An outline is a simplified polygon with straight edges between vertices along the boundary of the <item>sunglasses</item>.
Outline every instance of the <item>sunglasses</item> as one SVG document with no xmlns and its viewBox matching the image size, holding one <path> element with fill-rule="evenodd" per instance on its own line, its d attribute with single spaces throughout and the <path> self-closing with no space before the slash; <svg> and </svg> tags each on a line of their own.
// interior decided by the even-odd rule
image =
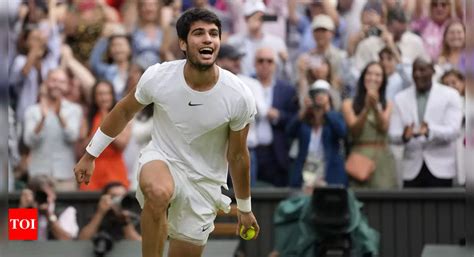
<svg viewBox="0 0 474 257">
<path fill-rule="evenodd" d="M 450 5 L 449 4 L 448 2 L 432 2 L 431 5 L 431 7 L 435 8 L 436 7 L 441 7 L 445 8 Z"/>
<path fill-rule="evenodd" d="M 265 62 L 269 64 L 275 63 L 274 62 L 274 60 L 269 58 L 259 58 L 255 61 L 257 61 L 257 63 L 261 64 Z"/>
</svg>

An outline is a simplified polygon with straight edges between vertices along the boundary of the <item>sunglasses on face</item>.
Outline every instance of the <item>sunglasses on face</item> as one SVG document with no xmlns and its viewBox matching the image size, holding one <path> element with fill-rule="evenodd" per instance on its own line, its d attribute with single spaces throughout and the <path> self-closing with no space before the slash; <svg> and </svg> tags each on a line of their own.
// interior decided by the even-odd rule
<svg viewBox="0 0 474 257">
<path fill-rule="evenodd" d="M 449 4 L 448 2 L 437 2 L 435 1 L 431 3 L 431 7 L 435 8 L 436 7 L 441 7 L 445 8 L 450 5 Z"/>
<path fill-rule="evenodd" d="M 255 61 L 257 61 L 257 63 L 261 64 L 265 62 L 269 64 L 271 64 L 275 61 L 273 59 L 267 58 L 259 58 Z"/>
</svg>

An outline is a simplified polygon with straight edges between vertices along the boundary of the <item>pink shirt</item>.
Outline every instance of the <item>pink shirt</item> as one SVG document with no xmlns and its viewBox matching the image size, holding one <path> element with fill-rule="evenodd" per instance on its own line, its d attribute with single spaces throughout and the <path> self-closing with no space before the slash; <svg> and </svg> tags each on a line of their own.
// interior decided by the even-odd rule
<svg viewBox="0 0 474 257">
<path fill-rule="evenodd" d="M 422 17 L 422 18 L 415 20 L 411 24 L 412 30 L 419 34 L 423 41 L 425 48 L 432 60 L 436 62 L 441 51 L 443 37 L 444 31 L 446 27 L 447 21 L 440 25 L 434 22 L 431 18 L 427 17 Z"/>
</svg>

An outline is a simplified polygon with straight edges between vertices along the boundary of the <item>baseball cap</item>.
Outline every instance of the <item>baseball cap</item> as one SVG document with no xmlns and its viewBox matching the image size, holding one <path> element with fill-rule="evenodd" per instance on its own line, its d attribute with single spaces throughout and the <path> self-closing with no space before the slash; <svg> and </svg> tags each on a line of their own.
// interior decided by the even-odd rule
<svg viewBox="0 0 474 257">
<path fill-rule="evenodd" d="M 318 91 L 329 91 L 331 87 L 331 86 L 327 81 L 323 80 L 317 80 L 311 85 L 310 90 L 315 92 Z"/>
<path fill-rule="evenodd" d="M 257 12 L 261 12 L 265 13 L 266 11 L 266 7 L 263 1 L 261 0 L 247 0 L 244 4 L 243 8 L 243 12 L 245 17 L 251 16 L 255 13 Z"/>
<path fill-rule="evenodd" d="M 335 26 L 334 22 L 330 16 L 323 14 L 321 14 L 314 17 L 311 25 L 313 30 L 320 29 L 320 28 L 325 29 L 332 31 L 334 31 L 335 27 Z"/>
<path fill-rule="evenodd" d="M 218 55 L 218 59 L 226 58 L 235 59 L 240 58 L 246 54 L 241 52 L 240 52 L 237 48 L 229 44 L 222 44 L 219 51 Z"/>
</svg>

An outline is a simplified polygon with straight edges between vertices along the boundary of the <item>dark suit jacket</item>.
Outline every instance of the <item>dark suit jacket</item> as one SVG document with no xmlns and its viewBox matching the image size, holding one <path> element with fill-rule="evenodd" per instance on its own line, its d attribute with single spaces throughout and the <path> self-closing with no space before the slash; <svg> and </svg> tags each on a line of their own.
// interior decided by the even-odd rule
<svg viewBox="0 0 474 257">
<path fill-rule="evenodd" d="M 273 149 L 278 161 L 279 166 L 289 168 L 289 140 L 287 135 L 285 131 L 286 127 L 290 121 L 295 117 L 298 110 L 298 102 L 296 94 L 295 88 L 286 82 L 284 81 L 277 80 L 273 92 L 273 98 L 272 107 L 278 109 L 280 114 L 279 119 L 275 122 L 271 123 L 273 135 Z"/>
<path fill-rule="evenodd" d="M 321 138 L 325 155 L 325 179 L 328 184 L 340 184 L 347 186 L 348 181 L 345 169 L 344 157 L 341 150 L 342 140 L 347 136 L 347 128 L 345 122 L 341 113 L 334 111 L 328 111 L 324 117 L 324 122 Z M 311 125 L 305 122 L 301 122 L 296 116 L 289 124 L 287 128 L 287 132 L 290 137 L 297 137 L 299 144 L 298 154 L 293 165 L 290 178 L 290 187 L 301 187 L 302 183 L 302 172 L 304 164 L 307 158 L 312 129 Z"/>
</svg>

